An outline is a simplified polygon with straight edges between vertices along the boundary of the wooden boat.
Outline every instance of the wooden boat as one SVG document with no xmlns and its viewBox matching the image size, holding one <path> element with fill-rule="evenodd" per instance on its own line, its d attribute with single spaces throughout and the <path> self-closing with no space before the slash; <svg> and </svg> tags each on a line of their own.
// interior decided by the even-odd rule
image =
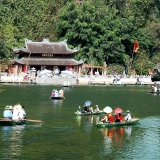
<svg viewBox="0 0 160 160">
<path fill-rule="evenodd" d="M 50 97 L 53 99 L 59 100 L 64 99 L 66 98 L 64 97 Z"/>
<path fill-rule="evenodd" d="M 130 121 L 117 122 L 113 123 L 107 123 L 99 122 L 96 124 L 98 128 L 99 127 L 104 128 L 116 126 L 121 126 L 134 125 L 138 124 L 139 120 L 138 118 L 134 118 Z"/>
<path fill-rule="evenodd" d="M 63 87 L 71 87 L 71 85 L 63 85 Z"/>
<path fill-rule="evenodd" d="M 18 125 L 22 125 L 26 123 L 26 120 L 18 121 L 13 121 L 9 119 L 3 118 L 1 118 L 0 121 L 0 126 L 9 126 Z"/>
<path fill-rule="evenodd" d="M 160 94 L 160 92 L 156 91 L 158 92 L 153 91 L 149 91 L 151 92 L 149 93 Z"/>
<path fill-rule="evenodd" d="M 75 115 L 84 116 L 96 115 L 100 115 L 106 113 L 102 111 L 98 111 L 100 112 L 75 112 L 74 111 Z"/>
</svg>

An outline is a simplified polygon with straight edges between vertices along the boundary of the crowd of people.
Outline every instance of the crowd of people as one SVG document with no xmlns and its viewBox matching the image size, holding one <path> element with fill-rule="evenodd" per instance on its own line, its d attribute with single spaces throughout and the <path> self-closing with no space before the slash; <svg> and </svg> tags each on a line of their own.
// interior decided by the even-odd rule
<svg viewBox="0 0 160 160">
<path fill-rule="evenodd" d="M 112 123 L 117 122 L 130 121 L 132 119 L 131 116 L 130 112 L 128 109 L 126 112 L 127 114 L 124 118 L 121 113 L 114 114 L 116 115 L 114 116 L 113 117 L 112 113 L 107 113 L 109 114 L 105 113 L 105 114 L 103 118 L 102 117 L 101 122 L 106 123 Z"/>
<path fill-rule="evenodd" d="M 20 121 L 26 119 L 26 116 L 25 107 L 20 105 L 21 104 L 17 104 L 12 107 L 11 105 L 7 105 L 4 109 L 3 115 L 3 119 L 6 120 Z"/>
<path fill-rule="evenodd" d="M 61 88 L 59 91 L 54 89 L 53 91 L 52 89 L 51 97 L 64 97 L 64 92 Z"/>
<path fill-rule="evenodd" d="M 82 110 L 80 105 L 77 111 L 79 113 L 86 113 L 89 112 L 87 113 L 99 112 L 100 111 L 98 106 L 97 104 L 95 110 L 92 109 L 94 108 L 90 105 L 91 106 L 84 106 L 84 109 Z"/>
<path fill-rule="evenodd" d="M 124 117 L 123 118 L 122 113 L 114 113 L 114 115 L 111 114 L 113 113 L 105 113 L 104 117 L 101 119 L 101 122 L 106 123 L 122 122 L 125 121 L 131 121 L 132 119 L 131 115 L 129 110 L 126 111 L 127 115 Z M 93 111 L 93 107 L 91 105 L 87 106 L 84 106 L 84 108 L 82 111 L 81 106 L 79 106 L 77 112 L 80 113 L 89 113 L 98 112 L 100 111 L 98 105 L 96 105 L 96 107 Z"/>
</svg>

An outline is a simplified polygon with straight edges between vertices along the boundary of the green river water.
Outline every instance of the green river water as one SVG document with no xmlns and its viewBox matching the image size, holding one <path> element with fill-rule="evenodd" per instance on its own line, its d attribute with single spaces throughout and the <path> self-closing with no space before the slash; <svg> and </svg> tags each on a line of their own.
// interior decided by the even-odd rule
<svg viewBox="0 0 160 160">
<path fill-rule="evenodd" d="M 53 100 L 49 99 L 52 89 L 60 89 L 63 87 L 50 85 L 37 85 L 7 84 L 0 84 L 0 108 L 1 118 L 5 105 L 12 105 L 19 103 L 25 106 L 28 119 L 42 120 L 44 123 L 31 123 L 20 126 L 0 126 L 0 160 L 67 160 L 105 160 L 141 160 L 160 159 L 160 95 L 156 95 L 148 93 L 151 86 L 82 86 L 75 86 L 64 89 L 65 100 Z M 130 110 L 132 117 L 136 117 L 140 119 L 140 124 L 133 126 L 115 127 L 108 129 L 106 128 L 100 129 L 96 127 L 96 123 L 102 118 L 102 115 L 94 116 L 75 116 L 74 113 L 78 108 L 79 104 L 81 107 L 87 99 L 91 101 L 94 109 L 96 104 L 102 109 L 106 106 L 109 106 L 113 108 L 120 107 L 125 111 Z"/>
</svg>

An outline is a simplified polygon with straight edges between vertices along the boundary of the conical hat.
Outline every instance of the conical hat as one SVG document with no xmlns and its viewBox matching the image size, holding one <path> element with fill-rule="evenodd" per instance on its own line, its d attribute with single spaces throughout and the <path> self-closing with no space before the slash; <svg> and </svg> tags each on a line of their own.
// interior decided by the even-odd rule
<svg viewBox="0 0 160 160">
<path fill-rule="evenodd" d="M 10 108 L 8 105 L 3 109 L 7 110 L 11 109 Z"/>
</svg>

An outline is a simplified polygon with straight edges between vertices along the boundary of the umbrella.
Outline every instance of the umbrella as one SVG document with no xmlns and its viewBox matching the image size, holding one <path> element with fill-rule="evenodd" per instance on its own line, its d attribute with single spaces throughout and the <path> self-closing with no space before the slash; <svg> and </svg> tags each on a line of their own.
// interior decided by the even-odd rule
<svg viewBox="0 0 160 160">
<path fill-rule="evenodd" d="M 124 111 L 120 108 L 115 108 L 114 111 L 115 114 L 122 113 Z"/>
<path fill-rule="evenodd" d="M 111 113 L 113 111 L 111 107 L 107 106 L 102 110 L 106 113 Z"/>
<path fill-rule="evenodd" d="M 92 102 L 88 100 L 84 103 L 84 107 L 89 106 L 93 103 Z"/>
</svg>

